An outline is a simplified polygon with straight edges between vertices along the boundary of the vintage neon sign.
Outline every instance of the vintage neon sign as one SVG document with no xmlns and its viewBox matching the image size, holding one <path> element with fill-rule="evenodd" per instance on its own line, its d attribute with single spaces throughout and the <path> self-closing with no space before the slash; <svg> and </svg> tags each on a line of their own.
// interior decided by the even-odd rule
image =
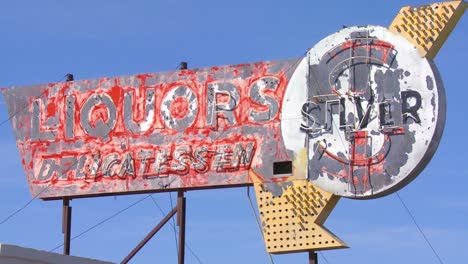
<svg viewBox="0 0 468 264">
<path fill-rule="evenodd" d="M 147 74 L 7 89 L 3 91 L 10 115 L 15 113 L 12 122 L 23 163 L 33 194 L 52 199 L 67 196 L 83 196 L 132 192 L 158 191 L 170 189 L 220 187 L 244 185 L 256 182 L 274 183 L 299 179 L 308 179 L 324 190 L 343 196 L 355 198 L 372 198 L 382 196 L 402 187 L 414 178 L 427 163 L 435 151 L 443 129 L 445 102 L 442 84 L 434 65 L 420 54 L 405 38 L 382 27 L 367 26 L 346 28 L 326 38 L 309 51 L 306 58 Z M 276 169 L 276 165 L 290 162 L 286 170 Z"/>
<path fill-rule="evenodd" d="M 290 130 L 288 125 L 282 127 L 286 145 L 290 145 L 298 151 L 302 148 L 293 141 L 305 141 L 308 148 L 308 170 L 309 180 L 326 190 L 339 195 L 354 198 L 378 197 L 393 192 L 416 177 L 433 155 L 442 133 L 445 119 L 445 97 L 442 83 L 433 64 L 425 58 L 403 37 L 395 34 L 388 34 L 388 30 L 381 27 L 368 26 L 344 29 L 327 37 L 310 50 L 307 57 L 297 71 L 308 76 L 305 87 L 309 87 L 300 91 L 286 92 L 286 98 L 300 95 L 305 103 L 300 106 L 296 104 L 285 104 L 282 110 L 292 114 L 301 111 L 304 120 L 297 120 L 292 127 L 300 127 L 302 131 Z"/>
<path fill-rule="evenodd" d="M 7 100 L 20 100 L 10 107 L 26 108 L 14 117 L 12 123 L 18 138 L 18 145 L 33 193 L 42 192 L 41 197 L 75 196 L 175 188 L 194 188 L 246 184 L 251 182 L 249 171 L 253 169 L 272 173 L 273 169 L 268 161 L 273 156 L 280 161 L 287 160 L 286 150 L 280 146 L 279 113 L 282 98 L 292 69 L 293 61 L 287 60 L 276 62 L 266 62 L 122 77 L 44 85 L 25 90 L 20 88 L 4 90 Z M 269 180 L 275 180 L 273 176 L 268 176 Z M 29 93 L 25 98 L 23 92 Z M 266 152 L 272 153 L 263 157 Z"/>
</svg>

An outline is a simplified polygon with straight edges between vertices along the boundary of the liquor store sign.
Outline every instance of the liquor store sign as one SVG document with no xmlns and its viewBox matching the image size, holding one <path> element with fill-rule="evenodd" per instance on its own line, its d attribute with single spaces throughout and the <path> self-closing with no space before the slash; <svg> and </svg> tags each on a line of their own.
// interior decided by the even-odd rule
<svg viewBox="0 0 468 264">
<path fill-rule="evenodd" d="M 352 27 L 331 35 L 312 48 L 304 58 L 186 70 L 13 88 L 3 90 L 22 161 L 33 194 L 43 198 L 52 198 L 150 191 L 230 186 L 249 184 L 254 181 L 279 182 L 294 179 L 309 179 L 324 189 L 343 196 L 358 198 L 371 198 L 383 195 L 402 187 L 417 175 L 435 151 L 435 143 L 441 135 L 444 106 L 441 83 L 434 71 L 434 65 L 421 56 L 407 40 L 381 27 Z M 290 164 L 276 172 L 275 164 Z"/>
<path fill-rule="evenodd" d="M 23 164 L 34 194 L 42 192 L 40 197 L 73 196 L 178 188 L 191 188 L 250 183 L 248 170 L 254 168 L 263 174 L 273 174 L 269 159 L 286 160 L 288 156 L 285 149 L 280 144 L 279 113 L 281 102 L 294 61 L 285 60 L 277 62 L 266 62 L 170 72 L 60 83 L 22 88 L 6 89 L 4 93 L 10 113 L 18 113 L 11 118 Z"/>
</svg>

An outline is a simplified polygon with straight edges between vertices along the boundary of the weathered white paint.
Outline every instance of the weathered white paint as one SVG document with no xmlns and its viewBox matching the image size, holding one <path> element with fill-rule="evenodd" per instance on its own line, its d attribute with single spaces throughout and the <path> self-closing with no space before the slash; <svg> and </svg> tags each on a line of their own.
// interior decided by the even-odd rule
<svg viewBox="0 0 468 264">
<path fill-rule="evenodd" d="M 369 86 L 376 94 L 376 83 L 374 79 L 377 70 L 383 72 L 401 70 L 410 75 L 399 78 L 399 91 L 416 91 L 422 96 L 422 103 L 418 113 L 421 120 L 421 124 L 413 123 L 408 124 L 405 133 L 414 133 L 415 142 L 407 142 L 403 144 L 411 144 L 412 148 L 408 153 L 404 152 L 398 157 L 393 156 L 391 160 L 407 159 L 406 163 L 401 166 L 397 175 L 392 175 L 381 189 L 371 189 L 360 192 L 351 190 L 350 183 L 326 173 L 318 178 L 312 176 L 310 168 L 308 177 L 321 188 L 341 196 L 353 198 L 376 198 L 390 193 L 401 188 L 417 176 L 429 161 L 436 149 L 442 133 L 445 121 L 445 99 L 443 85 L 434 64 L 427 59 L 420 56 L 414 45 L 401 35 L 391 32 L 384 27 L 374 26 L 350 27 L 328 36 L 313 47 L 296 69 L 288 85 L 283 102 L 281 117 L 281 126 L 283 138 L 286 148 L 297 154 L 304 148 L 308 148 L 309 163 L 315 152 L 313 145 L 321 142 L 328 152 L 336 156 L 342 155 L 347 160 L 351 159 L 350 146 L 351 142 L 347 139 L 344 130 L 339 129 L 339 113 L 333 113 L 333 132 L 317 133 L 313 136 L 307 134 L 299 128 L 304 119 L 301 113 L 302 106 L 310 99 L 307 92 L 309 88 L 307 78 L 314 79 L 313 74 L 309 72 L 309 65 L 318 65 L 323 57 L 332 50 L 349 41 L 351 32 L 367 30 L 371 36 L 378 39 L 394 45 L 396 68 L 372 66 L 370 70 Z M 359 130 L 368 132 L 372 139 L 371 150 L 371 156 L 377 153 L 385 143 L 384 135 L 380 129 L 379 124 L 378 107 L 371 110 L 370 121 L 367 127 Z M 350 89 L 348 83 L 349 70 L 344 70 L 337 80 L 341 83 L 340 92 L 343 92 L 341 98 L 346 99 L 345 103 L 347 115 L 355 106 L 344 93 Z M 400 98 L 391 98 L 396 103 L 403 104 Z M 349 174 L 348 169 L 344 169 L 337 174 Z M 320 165 L 327 169 L 330 164 L 326 162 Z M 392 144 L 391 149 L 399 148 L 396 144 Z M 428 79 L 432 81 L 431 89 L 428 84 Z"/>
</svg>

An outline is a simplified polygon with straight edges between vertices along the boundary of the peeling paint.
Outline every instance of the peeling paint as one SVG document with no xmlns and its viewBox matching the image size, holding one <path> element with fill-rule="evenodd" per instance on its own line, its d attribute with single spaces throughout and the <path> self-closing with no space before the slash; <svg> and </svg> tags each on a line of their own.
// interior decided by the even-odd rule
<svg viewBox="0 0 468 264">
<path fill-rule="evenodd" d="M 443 121 L 445 109 L 437 107 L 445 104 L 442 82 L 434 72 L 432 63 L 421 56 L 406 39 L 381 27 L 367 26 L 347 28 L 327 37 L 310 50 L 306 59 L 306 64 L 297 68 L 309 77 L 302 85 L 305 89 L 301 93 L 289 94 L 289 86 L 285 97 L 298 96 L 302 98 L 301 133 L 283 129 L 286 147 L 294 152 L 299 151 L 294 142 L 305 139 L 309 147 L 308 179 L 321 188 L 341 196 L 360 199 L 376 198 L 393 192 L 403 187 L 416 177 L 429 161 L 442 134 L 443 127 L 435 125 Z M 300 106 L 288 104 L 282 109 L 292 114 L 297 113 Z"/>
<path fill-rule="evenodd" d="M 272 161 L 289 160 L 289 154 L 282 143 L 279 110 L 286 87 L 299 59 L 270 62 L 263 62 L 160 73 L 153 73 L 122 77 L 106 78 L 5 89 L 3 93 L 10 114 L 19 112 L 11 118 L 23 164 L 33 195 L 46 198 L 146 191 L 157 191 L 182 188 L 201 188 L 248 184 L 252 182 L 249 176 L 250 169 L 260 176 L 262 181 L 278 181 L 272 171 Z"/>
<path fill-rule="evenodd" d="M 206 68 L 30 86 L 2 90 L 11 119 L 23 165 L 33 195 L 50 199 L 68 196 L 79 197 L 95 195 L 219 187 L 263 182 L 274 195 L 280 195 L 291 180 L 308 179 L 326 191 L 345 197 L 363 199 L 380 197 L 403 187 L 416 177 L 432 157 L 442 134 L 445 117 L 445 100 L 442 83 L 433 62 L 421 57 L 412 44 L 402 36 L 377 26 L 346 27 L 322 40 L 308 52 L 306 58 L 211 67 Z M 274 175 L 273 163 L 289 161 L 293 170 L 285 174 Z"/>
</svg>

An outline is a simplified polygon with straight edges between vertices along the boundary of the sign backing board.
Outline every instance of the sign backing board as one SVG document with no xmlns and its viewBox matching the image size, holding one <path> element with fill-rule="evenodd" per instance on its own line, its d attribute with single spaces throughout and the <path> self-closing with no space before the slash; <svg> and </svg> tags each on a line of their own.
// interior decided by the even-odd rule
<svg viewBox="0 0 468 264">
<path fill-rule="evenodd" d="M 293 154 L 288 152 L 282 143 L 280 127 L 280 112 L 282 100 L 290 77 L 299 59 L 272 62 L 263 62 L 160 73 L 153 73 L 122 77 L 78 81 L 8 89 L 3 92 L 10 114 L 24 168 L 33 194 L 43 198 L 67 196 L 80 196 L 168 189 L 215 187 L 250 183 L 249 170 L 253 170 L 266 181 L 275 181 L 281 179 L 273 175 L 273 161 L 290 160 Z"/>
</svg>

